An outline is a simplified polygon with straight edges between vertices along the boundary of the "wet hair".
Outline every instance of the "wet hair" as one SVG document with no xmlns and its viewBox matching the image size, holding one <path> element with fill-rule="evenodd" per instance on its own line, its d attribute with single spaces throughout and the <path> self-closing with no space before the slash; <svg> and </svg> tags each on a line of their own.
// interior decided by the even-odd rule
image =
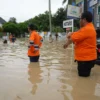
<svg viewBox="0 0 100 100">
<path fill-rule="evenodd" d="M 83 13 L 82 14 L 81 19 L 86 19 L 87 22 L 92 22 L 92 13 L 88 11 L 87 11 Z"/>
<path fill-rule="evenodd" d="M 36 26 L 32 23 L 31 22 L 28 26 L 29 29 L 32 30 L 36 30 Z"/>
</svg>

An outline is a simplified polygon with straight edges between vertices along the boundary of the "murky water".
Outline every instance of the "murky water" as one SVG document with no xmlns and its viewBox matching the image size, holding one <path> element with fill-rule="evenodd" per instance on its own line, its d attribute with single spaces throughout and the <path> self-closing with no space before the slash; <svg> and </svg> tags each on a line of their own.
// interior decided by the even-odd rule
<svg viewBox="0 0 100 100">
<path fill-rule="evenodd" d="M 77 65 L 73 60 L 71 47 L 65 50 L 62 47 L 65 41 L 63 40 L 55 41 L 52 43 L 47 42 L 49 41 L 44 41 L 41 51 L 40 62 L 38 63 L 30 63 L 29 65 L 29 60 L 27 56 L 27 46 L 25 45 L 25 41 L 23 41 L 17 40 L 15 44 L 8 43 L 10 44 L 4 46 L 0 40 L 0 100 L 100 100 L 100 66 L 96 65 L 93 69 L 90 77 L 86 78 L 78 77 L 77 72 Z"/>
</svg>

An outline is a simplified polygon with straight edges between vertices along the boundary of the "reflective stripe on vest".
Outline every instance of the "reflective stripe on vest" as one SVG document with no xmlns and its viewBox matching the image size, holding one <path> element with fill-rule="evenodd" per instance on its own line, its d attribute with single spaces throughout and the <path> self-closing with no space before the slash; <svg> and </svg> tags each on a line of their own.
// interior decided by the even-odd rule
<svg viewBox="0 0 100 100">
<path fill-rule="evenodd" d="M 39 50 L 39 45 L 35 45 L 34 43 L 34 46 L 35 50 Z"/>
</svg>

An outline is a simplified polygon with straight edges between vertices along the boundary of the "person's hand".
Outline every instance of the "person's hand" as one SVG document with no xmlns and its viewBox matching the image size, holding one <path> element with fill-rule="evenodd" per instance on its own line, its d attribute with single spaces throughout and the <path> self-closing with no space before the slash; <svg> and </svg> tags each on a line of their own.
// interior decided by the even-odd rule
<svg viewBox="0 0 100 100">
<path fill-rule="evenodd" d="M 63 47 L 65 50 L 68 46 L 68 44 L 64 44 Z"/>
<path fill-rule="evenodd" d="M 67 38 L 70 38 L 73 33 L 71 32 L 70 31 L 67 35 Z"/>
</svg>

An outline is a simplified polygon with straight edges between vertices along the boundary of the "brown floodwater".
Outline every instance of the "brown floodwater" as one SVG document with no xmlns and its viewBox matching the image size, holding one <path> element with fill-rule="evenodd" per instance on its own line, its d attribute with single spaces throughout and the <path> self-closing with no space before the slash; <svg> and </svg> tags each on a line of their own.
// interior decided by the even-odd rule
<svg viewBox="0 0 100 100">
<path fill-rule="evenodd" d="M 62 47 L 66 40 L 62 40 L 54 41 L 51 44 L 49 41 L 45 40 L 41 49 L 41 54 L 39 63 L 29 63 L 29 59 L 27 56 L 27 46 L 24 40 L 17 40 L 15 44 L 10 43 L 7 45 L 2 44 L 2 41 L 0 41 L 0 100 L 100 100 L 100 66 L 97 65 L 92 69 L 91 76 L 87 78 L 79 77 L 77 74 L 77 65 L 74 61 L 71 46 L 67 49 L 65 51 Z"/>
</svg>

